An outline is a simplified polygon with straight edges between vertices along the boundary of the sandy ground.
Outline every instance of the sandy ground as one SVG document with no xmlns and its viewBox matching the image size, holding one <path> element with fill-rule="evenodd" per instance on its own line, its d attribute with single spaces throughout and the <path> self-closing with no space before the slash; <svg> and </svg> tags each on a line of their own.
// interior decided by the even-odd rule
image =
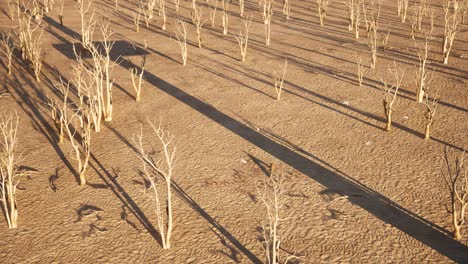
<svg viewBox="0 0 468 264">
<path fill-rule="evenodd" d="M 95 1 L 97 14 L 110 18 L 116 46 L 113 52 L 123 56 L 113 73 L 116 78 L 113 122 L 105 123 L 101 132 L 93 134 L 91 166 L 88 172 L 89 185 L 80 188 L 73 173 L 76 164 L 69 142 L 59 145 L 56 141 L 56 130 L 44 102 L 45 98 L 56 94 L 52 84 L 61 78 L 68 81 L 73 62 L 71 47 L 80 31 L 80 22 L 74 1 L 65 1 L 64 26 L 59 25 L 56 10 L 44 17 L 45 36 L 43 46 L 45 54 L 42 82 L 36 83 L 27 65 L 15 58 L 12 76 L 7 76 L 4 56 L 0 70 L 1 89 L 10 93 L 0 98 L 0 112 L 17 111 L 20 117 L 19 150 L 24 154 L 20 164 L 34 169 L 30 176 L 22 178 L 18 190 L 19 228 L 10 231 L 4 218 L 0 217 L 0 258 L 2 263 L 259 263 L 265 260 L 258 229 L 266 218 L 254 186 L 267 177 L 270 162 L 280 163 L 286 177 L 287 199 L 281 231 L 283 253 L 299 255 L 301 263 L 429 263 L 468 262 L 468 240 L 457 241 L 451 238 L 450 218 L 445 208 L 448 197 L 441 178 L 443 147 L 448 146 L 461 150 L 468 150 L 468 60 L 468 29 L 465 25 L 457 36 L 448 66 L 441 64 L 442 1 L 436 1 L 436 36 L 429 56 L 434 70 L 433 85 L 439 89 L 441 98 L 430 141 L 422 140 L 424 128 L 423 106 L 415 102 L 415 66 L 417 59 L 408 24 L 399 23 L 394 1 L 384 1 L 381 20 L 383 30 L 392 27 L 388 50 L 379 52 L 377 70 L 366 73 L 364 86 L 357 85 L 355 56 L 370 57 L 365 39 L 355 40 L 353 34 L 347 30 L 347 12 L 342 2 L 333 1 L 325 26 L 319 26 L 315 2 L 292 1 L 291 19 L 287 21 L 281 13 L 281 3 L 276 4 L 272 27 L 271 46 L 265 46 L 261 15 L 256 1 L 246 1 L 246 10 L 254 16 L 246 61 L 242 64 L 234 35 L 242 28 L 237 1 L 230 5 L 230 33 L 223 37 L 221 25 L 221 12 L 217 13 L 216 26 L 205 25 L 203 32 L 204 49 L 197 48 L 194 25 L 189 24 L 188 64 L 183 67 L 174 34 L 176 13 L 173 2 L 168 1 L 168 29 L 162 32 L 160 19 L 153 20 L 149 29 L 142 25 L 139 33 L 134 32 L 133 17 L 137 1 L 120 1 L 116 12 L 111 1 Z M 159 243 L 156 220 L 151 201 L 143 194 L 144 184 L 133 138 L 142 125 L 148 140 L 155 142 L 146 123 L 146 118 L 159 121 L 177 137 L 177 163 L 174 179 L 174 229 L 171 249 L 164 251 Z M 389 133 L 384 131 L 381 82 L 394 60 L 406 73 L 394 116 L 394 129 Z M 129 72 L 140 61 L 139 48 L 147 41 L 149 51 L 141 102 L 135 102 Z M 271 74 L 281 66 L 286 57 L 289 63 L 282 100 L 276 102 Z M 190 21 L 190 1 L 181 1 L 180 17 Z M 0 23 L 4 29 L 16 27 L 3 12 Z M 203 15 L 208 19 L 207 3 L 202 1 Z M 0 7 L 6 11 L 6 1 L 1 1 Z"/>
</svg>

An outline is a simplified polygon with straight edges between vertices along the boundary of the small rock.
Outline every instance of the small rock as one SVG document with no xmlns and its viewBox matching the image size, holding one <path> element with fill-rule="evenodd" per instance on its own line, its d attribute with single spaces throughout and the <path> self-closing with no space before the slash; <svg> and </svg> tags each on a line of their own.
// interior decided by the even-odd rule
<svg viewBox="0 0 468 264">
<path fill-rule="evenodd" d="M 240 159 L 240 162 L 244 164 L 246 164 L 248 162 L 244 159 Z"/>
<path fill-rule="evenodd" d="M 343 103 L 344 105 L 349 106 L 349 102 L 348 101 L 344 101 Z"/>
<path fill-rule="evenodd" d="M 367 144 L 367 146 L 372 144 L 372 142 L 371 141 L 367 141 L 365 144 L 366 146 Z"/>
</svg>

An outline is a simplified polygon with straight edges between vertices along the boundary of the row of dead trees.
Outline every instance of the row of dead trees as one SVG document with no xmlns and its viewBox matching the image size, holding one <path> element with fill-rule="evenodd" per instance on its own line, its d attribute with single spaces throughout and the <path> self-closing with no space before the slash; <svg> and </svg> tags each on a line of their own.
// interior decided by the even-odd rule
<svg viewBox="0 0 468 264">
<path fill-rule="evenodd" d="M 53 9 L 55 1 L 51 0 L 42 3 L 38 0 L 30 1 L 25 4 L 20 0 L 9 0 L 10 17 L 18 19 L 20 47 L 25 60 L 29 60 L 38 80 L 39 80 L 43 54 L 40 48 L 42 33 L 40 23 L 43 13 Z M 368 46 L 370 47 L 371 59 L 371 68 L 374 68 L 377 62 L 377 52 L 381 41 L 386 49 L 390 33 L 390 29 L 385 33 L 381 33 L 379 20 L 381 13 L 382 0 L 345 0 L 345 4 L 349 12 L 349 21 L 348 30 L 354 30 L 355 37 L 359 39 L 361 24 L 364 23 Z M 444 30 L 442 47 L 443 61 L 447 65 L 456 35 L 464 22 L 468 8 L 468 0 L 447 0 L 444 5 Z M 138 5 L 138 11 L 134 16 L 135 28 L 139 32 L 141 15 L 145 17 L 147 28 L 154 16 L 155 11 L 157 7 L 157 14 L 163 18 L 162 30 L 165 30 L 167 18 L 165 6 L 165 0 L 141 0 Z M 430 18 L 431 32 L 434 28 L 434 10 L 427 0 L 419 0 L 414 3 L 413 15 L 410 19 L 412 38 L 415 39 L 415 33 L 422 30 L 424 18 Z M 244 16 L 244 1 L 240 1 L 240 12 L 243 19 L 244 28 L 236 37 L 238 43 L 242 61 L 245 61 L 247 51 L 250 27 L 253 16 Z M 271 23 L 273 15 L 273 0 L 261 0 L 259 3 L 265 27 L 265 45 L 271 45 Z M 183 65 L 186 65 L 187 57 L 187 22 L 177 18 L 177 26 L 176 35 L 181 51 Z M 192 4 L 191 19 L 196 28 L 198 46 L 202 48 L 202 29 L 206 21 L 203 17 L 201 7 L 198 7 L 195 0 Z M 229 0 L 222 0 L 222 8 L 223 34 L 227 34 L 229 22 Z M 318 11 L 321 24 L 324 24 L 330 0 L 317 0 Z M 408 0 L 398 0 L 398 15 L 402 17 L 401 21 L 405 23 L 408 12 Z M 211 25 L 214 26 L 218 2 L 216 0 L 214 7 L 209 5 Z M 82 29 L 84 29 L 86 21 L 83 17 L 87 12 L 83 11 L 85 1 L 79 1 Z M 283 12 L 289 19 L 289 1 L 283 1 Z M 63 1 L 60 0 L 58 10 L 60 21 L 63 21 Z M 180 2 L 175 1 L 177 11 Z M 32 21 L 40 21 L 33 26 Z M 83 40 L 87 36 L 82 32 Z"/>
<path fill-rule="evenodd" d="M 434 122 L 434 117 L 437 111 L 437 103 L 439 99 L 439 92 L 432 87 L 432 81 L 435 68 L 431 70 L 430 67 L 431 62 L 429 56 L 434 38 L 434 10 L 429 4 L 428 0 L 421 0 L 416 2 L 414 7 L 415 13 L 411 20 L 412 31 L 412 36 L 416 52 L 417 60 L 416 71 L 414 75 L 416 76 L 416 101 L 424 105 L 425 131 L 424 136 L 425 140 L 430 138 L 431 127 Z M 375 70 L 377 63 L 378 51 L 387 49 L 388 42 L 390 35 L 390 27 L 386 33 L 379 33 L 380 24 L 379 20 L 381 12 L 382 1 L 348 0 L 347 4 L 350 16 L 349 30 L 355 29 L 357 39 L 359 30 L 354 28 L 359 25 L 360 13 L 362 11 L 366 27 L 367 44 L 370 48 L 370 69 Z M 445 22 L 444 26 L 443 51 L 443 62 L 448 64 L 448 58 L 453 45 L 456 33 L 461 29 L 464 15 L 468 7 L 468 1 L 454 0 L 448 0 L 444 5 Z M 395 63 L 394 67 L 388 70 L 389 74 L 394 80 L 393 84 L 389 85 L 388 79 L 383 81 L 383 103 L 385 116 L 387 120 L 386 130 L 390 132 L 392 124 L 392 113 L 395 108 L 395 102 L 400 88 L 402 84 L 403 74 Z M 357 79 L 360 86 L 363 85 L 364 76 L 367 71 L 362 58 L 358 56 L 357 61 Z M 398 15 L 402 17 L 402 22 L 406 22 L 407 7 L 408 3 L 404 0 L 398 0 Z M 420 32 L 420 37 L 415 38 L 416 32 Z M 430 20 L 428 23 L 423 23 L 425 18 Z"/>
</svg>

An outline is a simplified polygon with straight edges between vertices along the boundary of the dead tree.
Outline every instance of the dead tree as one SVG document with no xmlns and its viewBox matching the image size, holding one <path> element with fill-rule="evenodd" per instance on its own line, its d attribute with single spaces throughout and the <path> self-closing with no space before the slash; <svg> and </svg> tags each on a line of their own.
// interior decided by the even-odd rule
<svg viewBox="0 0 468 264">
<path fill-rule="evenodd" d="M 290 260 L 298 258 L 293 255 L 283 258 L 281 252 L 280 245 L 283 240 L 282 231 L 283 222 L 288 219 L 284 217 L 285 202 L 287 201 L 285 184 L 286 186 L 286 180 L 281 171 L 278 171 L 272 163 L 271 167 L 270 176 L 268 179 L 256 186 L 258 196 L 265 209 L 266 215 L 266 224 L 262 222 L 262 231 L 261 235 L 263 239 L 262 244 L 265 254 L 267 264 L 289 263 Z"/>
<path fill-rule="evenodd" d="M 362 86 L 364 76 L 365 72 L 365 65 L 364 67 L 362 59 L 363 58 L 359 57 L 357 59 L 357 74 L 359 86 Z"/>
<path fill-rule="evenodd" d="M 348 9 L 348 15 L 349 19 L 348 30 L 351 31 L 352 31 L 354 27 L 355 11 L 355 1 L 358 1 L 356 0 L 347 0 L 343 2 Z"/>
<path fill-rule="evenodd" d="M 417 94 L 416 92 L 417 97 L 416 99 L 419 103 L 423 102 L 426 86 L 428 80 L 429 74 L 427 69 L 429 50 L 430 52 L 430 42 L 432 38 L 432 32 L 426 32 L 424 38 L 424 43 L 419 43 L 415 40 L 414 42 L 417 49 L 418 60 L 417 75 L 416 81 L 417 83 Z"/>
<path fill-rule="evenodd" d="M 431 98 L 429 96 L 428 89 L 426 89 L 425 98 L 424 102 L 423 103 L 425 107 L 424 115 L 425 121 L 426 119 L 425 130 L 425 134 L 424 139 L 426 140 L 430 139 L 430 134 L 432 124 L 433 126 L 434 121 L 434 117 L 436 114 L 438 103 L 438 99 L 439 101 L 437 94 Z"/>
<path fill-rule="evenodd" d="M 5 215 L 9 228 L 17 228 L 18 224 L 18 215 L 16 194 L 20 174 L 18 170 L 17 162 L 20 157 L 17 152 L 18 142 L 18 125 L 19 121 L 17 113 L 13 114 L 0 115 L 0 200 L 2 203 L 2 208 Z"/>
<path fill-rule="evenodd" d="M 386 34 L 382 34 L 381 37 L 381 43 L 380 43 L 383 49 L 383 51 L 386 51 L 388 47 L 388 43 L 390 38 L 391 32 L 391 28 L 390 25 Z"/>
<path fill-rule="evenodd" d="M 200 49 L 202 46 L 202 42 L 201 31 L 206 21 L 207 20 L 202 20 L 202 14 L 201 9 L 194 8 L 194 22 L 196 29 L 197 36 L 198 46 Z"/>
<path fill-rule="evenodd" d="M 453 149 L 449 149 L 449 147 L 445 147 L 443 156 L 445 168 L 442 172 L 443 179 L 449 193 L 451 209 L 452 223 L 454 229 L 453 234 L 454 238 L 458 240 L 462 240 L 461 228 L 465 221 L 465 213 L 468 206 L 468 174 L 464 163 L 466 159 L 465 152 L 460 153 Z"/>
<path fill-rule="evenodd" d="M 42 43 L 42 38 L 43 30 L 41 30 L 39 35 L 33 41 L 30 45 L 30 60 L 31 66 L 34 72 L 35 77 L 37 82 L 40 82 L 40 75 L 43 63 L 43 54 L 41 45 Z"/>
<path fill-rule="evenodd" d="M 353 10 L 354 8 L 353 15 L 354 15 L 353 22 L 353 28 L 356 40 L 357 39 L 359 39 L 360 33 L 360 26 L 362 21 L 361 14 L 361 10 L 363 6 L 363 1 L 365 0 L 357 0 L 354 4 Z"/>
<path fill-rule="evenodd" d="M 15 48 L 13 41 L 10 38 L 10 34 L 2 34 L 2 38 L 0 43 L 1 49 L 0 51 L 3 53 L 7 60 L 7 65 L 8 73 L 10 76 L 12 72 L 11 68 L 12 62 L 12 58 L 13 52 Z"/>
<path fill-rule="evenodd" d="M 273 14 L 273 0 L 265 0 L 264 5 L 264 10 L 263 17 L 265 28 L 265 41 L 267 46 L 271 45 L 270 44 L 271 38 L 271 22 Z"/>
<path fill-rule="evenodd" d="M 94 65 L 87 66 L 85 62 L 75 53 L 78 64 L 73 67 L 73 76 L 72 83 L 74 84 L 79 100 L 79 108 L 83 108 L 87 113 L 86 117 L 88 122 L 93 126 L 95 132 L 100 132 L 101 123 L 103 115 L 103 100 L 100 98 L 103 96 L 102 85 L 102 77 L 97 73 L 102 71 L 100 67 L 96 68 Z"/>
<path fill-rule="evenodd" d="M 243 19 L 244 28 L 244 32 L 240 31 L 239 34 L 239 36 L 235 36 L 236 39 L 238 43 L 240 50 L 242 61 L 243 63 L 245 60 L 245 56 L 246 58 L 248 44 L 249 36 L 249 32 L 251 24 L 252 19 L 252 15 L 249 19 Z"/>
<path fill-rule="evenodd" d="M 30 66 L 33 70 L 36 78 L 36 81 L 40 82 L 40 74 L 42 67 L 42 62 L 43 56 L 41 46 L 42 42 L 43 30 L 41 26 L 42 19 L 33 26 L 32 16 L 25 11 L 19 13 L 18 18 L 19 25 L 18 36 L 22 58 L 24 60 L 29 62 Z"/>
<path fill-rule="evenodd" d="M 134 14 L 134 21 L 133 19 L 135 26 L 135 31 L 138 32 L 139 32 L 140 26 L 141 13 L 141 9 L 139 8 L 138 7 L 138 12 Z"/>
<path fill-rule="evenodd" d="M 134 142 L 138 149 L 138 153 L 143 165 L 143 170 L 147 179 L 151 185 L 152 194 L 147 195 L 153 200 L 156 213 L 159 231 L 161 238 L 163 249 L 169 249 L 171 246 L 171 238 L 173 226 L 172 205 L 172 178 L 174 173 L 176 152 L 176 147 L 174 143 L 174 135 L 160 126 L 156 127 L 152 122 L 148 121 L 154 135 L 158 138 L 162 151 L 162 158 L 156 159 L 145 148 L 143 132 L 143 128 L 140 129 L 140 132 Z M 165 197 L 160 194 L 160 189 L 157 185 L 158 178 L 163 178 L 165 185 Z M 165 210 L 162 208 L 165 204 Z"/>
<path fill-rule="evenodd" d="M 112 69 L 115 63 L 111 60 L 111 56 L 110 54 L 115 42 L 111 41 L 110 39 L 113 34 L 109 27 L 110 25 L 110 21 L 104 21 L 100 26 L 102 38 L 102 46 L 103 52 L 101 56 L 101 62 L 103 67 L 104 91 L 105 95 L 101 97 L 102 103 L 104 107 L 103 110 L 104 121 L 112 121 L 113 105 L 112 94 L 112 90 L 114 82 L 112 75 Z"/>
<path fill-rule="evenodd" d="M 289 0 L 283 0 L 283 14 L 286 15 L 286 19 L 289 20 L 290 16 L 290 4 Z"/>
<path fill-rule="evenodd" d="M 58 130 L 58 143 L 61 144 L 64 140 L 64 136 L 66 132 L 65 126 L 66 122 L 66 118 L 68 109 L 68 98 L 70 87 L 69 83 L 65 84 L 61 79 L 59 84 L 54 84 L 55 89 L 57 89 L 61 94 L 62 98 L 62 102 L 58 103 L 53 99 L 49 97 L 46 104 L 49 108 L 51 112 L 51 116 L 54 121 L 56 126 Z"/>
<path fill-rule="evenodd" d="M 418 30 L 422 30 L 422 23 L 424 18 L 427 14 L 429 9 L 429 5 L 427 1 L 428 0 L 419 0 L 419 2 L 417 3 L 415 3 L 415 13 L 414 15 L 417 27 Z"/>
<path fill-rule="evenodd" d="M 8 0 L 7 4 L 8 8 L 8 15 L 11 21 L 15 20 L 14 19 L 15 13 L 17 9 L 17 8 L 20 4 L 18 0 Z"/>
<path fill-rule="evenodd" d="M 244 17 L 244 12 L 245 0 L 239 0 L 239 2 L 240 14 L 239 12 L 240 17 L 244 18 L 242 17 Z"/>
<path fill-rule="evenodd" d="M 277 96 L 277 98 L 278 102 L 281 98 L 281 95 L 283 88 L 284 81 L 288 63 L 286 58 L 284 64 L 284 65 L 282 68 L 281 74 L 275 71 L 273 74 L 274 82 L 274 86 Z"/>
<path fill-rule="evenodd" d="M 327 16 L 328 9 L 329 3 L 331 1 L 327 0 L 316 0 L 317 4 L 318 12 L 319 16 L 320 24 L 322 27 L 324 24 L 324 22 Z"/>
<path fill-rule="evenodd" d="M 389 85 L 385 79 L 383 82 L 384 85 L 383 90 L 383 103 L 384 111 L 387 121 L 385 130 L 388 132 L 391 131 L 392 121 L 392 114 L 394 111 L 394 105 L 398 94 L 398 90 L 400 89 L 403 79 L 403 73 L 397 66 L 395 61 L 393 69 L 389 68 L 389 72 L 391 76 L 392 76 L 394 80 L 394 84 Z"/>
<path fill-rule="evenodd" d="M 80 182 L 80 186 L 86 185 L 86 173 L 89 163 L 90 156 L 91 152 L 91 123 L 85 121 L 90 118 L 88 118 L 83 115 L 88 114 L 82 111 L 82 109 L 76 109 L 73 114 L 69 116 L 67 115 L 64 120 L 64 125 L 72 147 L 74 151 L 78 167 L 78 173 Z"/>
<path fill-rule="evenodd" d="M 231 0 L 222 0 L 223 8 L 222 24 L 223 26 L 223 33 L 225 36 L 228 32 L 229 18 L 228 7 L 229 9 L 229 1 Z"/>
<path fill-rule="evenodd" d="M 61 26 L 63 26 L 63 21 L 64 15 L 63 17 L 64 5 L 64 0 L 58 0 L 59 4 L 58 16 L 60 23 Z"/>
<path fill-rule="evenodd" d="M 94 13 L 93 11 L 88 19 L 87 17 L 88 13 L 92 5 L 93 1 L 91 0 L 80 0 L 78 7 L 79 13 L 80 11 L 81 23 L 81 41 L 84 45 L 85 46 L 90 45 L 90 44 L 92 40 L 92 34 L 94 30 L 96 24 L 94 20 Z"/>
<path fill-rule="evenodd" d="M 188 53 L 187 48 L 187 24 L 183 20 L 179 19 L 177 21 L 177 26 L 176 39 L 181 51 L 182 61 L 183 66 L 185 66 L 186 65 Z"/>
<path fill-rule="evenodd" d="M 86 72 L 90 76 L 95 80 L 93 82 L 96 86 L 94 91 L 99 101 L 99 107 L 102 112 L 103 119 L 108 122 L 112 121 L 113 105 L 112 92 L 114 81 L 112 74 L 112 70 L 116 63 L 111 58 L 111 51 L 115 43 L 116 42 L 110 40 L 113 33 L 110 29 L 110 21 L 105 20 L 100 23 L 99 27 L 102 40 L 99 46 L 92 41 L 92 37 L 95 30 L 94 22 L 89 22 L 84 30 L 86 36 L 86 42 L 81 42 L 81 44 L 85 50 L 91 54 L 92 60 L 92 67 L 87 67 L 85 62 L 81 58 L 80 54 L 74 49 L 75 55 L 78 61 Z"/>
<path fill-rule="evenodd" d="M 156 0 L 146 0 L 146 9 L 145 14 L 147 15 L 148 21 L 152 19 L 153 19 L 154 13 L 154 9 L 156 6 Z"/>
<path fill-rule="evenodd" d="M 59 134 L 59 142 L 63 142 L 63 134 L 66 133 L 69 140 L 74 151 L 77 164 L 77 171 L 81 186 L 86 185 L 86 171 L 88 167 L 91 151 L 91 125 L 88 108 L 81 108 L 71 109 L 71 106 L 68 102 L 68 96 L 70 85 L 70 83 L 66 83 L 61 80 L 60 84 L 55 84 L 56 88 L 63 93 L 63 104 L 60 105 L 51 100 L 48 105 L 50 106 L 52 113 L 52 118 L 60 123 Z"/>
<path fill-rule="evenodd" d="M 154 10 L 153 10 L 155 3 L 153 0 L 149 0 L 145 2 L 144 0 L 140 0 L 140 6 L 142 6 L 144 21 L 145 19 L 146 28 L 149 29 L 150 23 L 153 17 L 153 14 Z"/>
<path fill-rule="evenodd" d="M 443 63 L 448 65 L 448 60 L 453 44 L 456 35 L 461 29 L 463 17 L 462 10 L 460 7 L 456 8 L 454 3 L 457 0 L 449 0 L 444 6 L 445 15 L 444 18 L 445 21 L 444 26 L 443 54 Z"/>
<path fill-rule="evenodd" d="M 382 1 L 378 1 L 377 7 L 375 7 L 375 2 L 371 1 L 370 5 L 363 7 L 365 17 L 366 29 L 368 39 L 367 44 L 369 46 L 371 54 L 371 69 L 375 69 L 377 61 L 377 53 L 379 46 L 379 36 L 378 32 L 379 28 L 379 20 L 381 8 Z"/>
<path fill-rule="evenodd" d="M 163 22 L 162 26 L 162 30 L 166 30 L 167 15 L 165 7 L 165 0 L 159 0 L 160 4 L 159 5 L 159 10 L 162 17 Z"/>
<path fill-rule="evenodd" d="M 144 56 L 141 62 L 139 71 L 136 67 L 134 68 L 132 68 L 131 73 L 132 84 L 136 94 L 135 97 L 136 101 L 140 101 L 141 97 L 141 88 L 143 80 L 143 76 L 145 71 L 145 67 L 146 59 Z"/>
<path fill-rule="evenodd" d="M 215 23 L 216 14 L 218 5 L 218 0 L 215 0 L 215 5 L 213 9 L 210 5 L 209 7 L 209 11 L 210 11 L 209 15 L 211 23 L 211 27 L 214 27 Z"/>
<path fill-rule="evenodd" d="M 405 23 L 407 16 L 408 8 L 409 4 L 409 0 L 398 0 L 398 11 L 399 15 L 401 18 L 401 22 L 404 23 Z"/>
</svg>

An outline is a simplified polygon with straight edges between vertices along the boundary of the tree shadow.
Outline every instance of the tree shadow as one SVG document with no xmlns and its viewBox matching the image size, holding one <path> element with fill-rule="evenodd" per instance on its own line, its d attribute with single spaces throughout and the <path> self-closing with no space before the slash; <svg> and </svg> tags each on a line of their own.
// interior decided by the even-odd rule
<svg viewBox="0 0 468 264">
<path fill-rule="evenodd" d="M 140 56 L 149 55 L 150 53 L 144 49 L 125 40 L 111 40 L 114 44 L 109 54 L 113 61 L 117 63 L 121 60 L 121 57 L 134 56 Z M 84 49 L 79 42 L 73 43 L 67 43 L 53 44 L 52 46 L 59 51 L 68 58 L 75 61 L 75 56 L 73 46 L 79 53 L 81 50 L 81 57 L 84 59 L 89 58 L 93 58 L 89 52 L 83 52 Z M 93 44 L 97 47 L 98 51 L 102 54 L 104 53 L 104 43 L 99 41 L 94 41 Z"/>
<path fill-rule="evenodd" d="M 259 159 L 253 155 L 244 151 L 244 153 L 248 155 L 251 160 L 258 166 L 265 175 L 265 176 L 270 177 L 271 172 L 270 171 L 270 164 L 268 164 L 265 162 Z"/>
<path fill-rule="evenodd" d="M 90 165 L 102 180 L 106 186 L 110 189 L 123 205 L 122 209 L 123 208 L 127 208 L 138 220 L 143 226 L 158 243 L 162 246 L 162 242 L 160 234 L 154 227 L 146 216 L 140 208 L 117 180 L 119 176 L 117 171 L 112 168 L 113 172 L 109 172 L 97 158 L 91 153 L 91 160 L 93 161 Z"/>
<path fill-rule="evenodd" d="M 210 229 L 217 237 L 220 241 L 220 242 L 228 251 L 229 252 L 222 251 L 224 250 L 219 250 L 220 253 L 236 263 L 240 263 L 241 261 L 241 259 L 239 253 L 236 249 L 236 248 L 230 245 L 223 236 L 223 235 L 218 233 L 215 228 L 210 228 Z"/>
<path fill-rule="evenodd" d="M 94 215 L 97 215 L 97 213 L 102 212 L 103 212 L 103 209 L 93 205 L 89 204 L 82 204 L 77 210 L 76 208 L 77 216 L 78 216 L 76 221 L 74 222 L 76 223 L 80 222 L 84 219 L 83 218 Z"/>
<path fill-rule="evenodd" d="M 51 175 L 49 178 L 49 185 L 53 192 L 55 192 L 59 189 L 58 188 L 56 185 L 55 181 L 58 180 L 59 176 L 59 171 L 57 167 L 55 170 L 55 174 Z"/>
<path fill-rule="evenodd" d="M 47 140 L 53 148 L 61 160 L 74 176 L 77 183 L 79 183 L 79 175 L 70 162 L 66 157 L 58 143 L 58 137 L 56 129 L 53 128 L 47 120 L 44 113 L 44 107 L 43 103 L 47 97 L 41 90 L 28 74 L 28 69 L 19 58 L 17 62 L 12 64 L 15 69 L 15 74 L 13 74 L 6 80 L 6 84 L 11 88 L 9 89 L 11 96 L 24 113 L 25 113 L 29 116 L 34 128 L 47 139 Z M 27 86 L 31 87 L 32 93 L 28 92 L 24 87 L 23 82 L 26 82 Z M 38 97 L 41 101 L 38 103 L 34 97 Z"/>
<path fill-rule="evenodd" d="M 121 215 L 120 215 L 122 220 L 123 220 L 133 228 L 138 231 L 140 231 L 137 225 L 132 221 L 128 219 L 128 214 L 125 206 L 123 205 L 121 206 L 122 210 Z"/>
<path fill-rule="evenodd" d="M 184 202 L 188 204 L 189 206 L 203 217 L 207 222 L 227 239 L 234 246 L 254 263 L 262 263 L 256 256 L 237 240 L 234 236 L 209 214 L 194 200 L 173 180 L 172 181 L 173 189 L 178 197 Z M 137 154 L 139 153 L 138 149 L 123 136 L 116 129 L 109 126 L 109 130 L 113 132 L 120 140 Z"/>
<path fill-rule="evenodd" d="M 204 218 L 208 221 L 209 224 L 219 232 L 233 245 L 249 259 L 253 263 L 262 263 L 258 258 L 243 245 L 227 230 L 217 221 L 210 215 L 194 200 L 174 181 L 172 181 L 172 185 L 178 197 L 182 199 L 185 202 L 193 209 L 197 212 Z"/>
</svg>

